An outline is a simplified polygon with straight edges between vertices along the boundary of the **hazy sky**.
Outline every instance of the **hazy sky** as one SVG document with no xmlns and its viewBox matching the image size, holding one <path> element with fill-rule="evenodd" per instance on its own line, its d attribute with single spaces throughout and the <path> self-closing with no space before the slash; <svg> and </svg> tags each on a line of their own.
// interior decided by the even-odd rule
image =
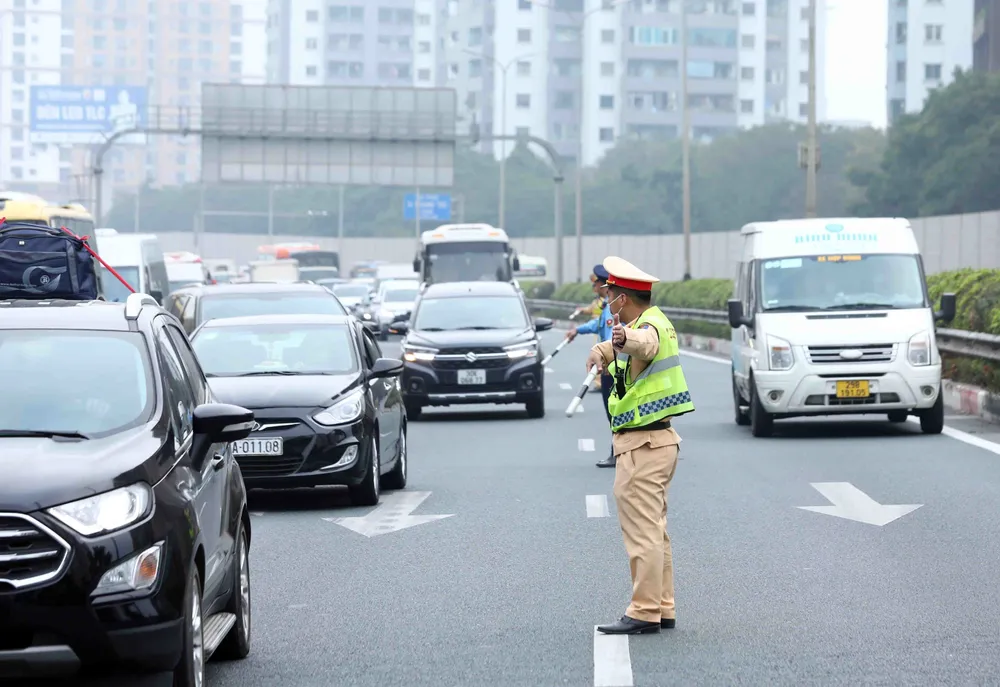
<svg viewBox="0 0 1000 687">
<path fill-rule="evenodd" d="M 827 41 L 826 74 L 827 120 L 865 120 L 880 128 L 886 126 L 886 72 L 887 0 L 827 0 Z"/>
</svg>

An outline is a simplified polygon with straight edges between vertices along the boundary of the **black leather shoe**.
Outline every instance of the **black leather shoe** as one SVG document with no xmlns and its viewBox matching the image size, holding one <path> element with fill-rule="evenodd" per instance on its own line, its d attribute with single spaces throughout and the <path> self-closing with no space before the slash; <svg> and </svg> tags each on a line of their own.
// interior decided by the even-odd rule
<svg viewBox="0 0 1000 687">
<path fill-rule="evenodd" d="M 660 627 L 663 629 L 675 629 L 676 620 L 672 618 L 666 619 L 668 618 L 663 618 L 660 622 Z"/>
<path fill-rule="evenodd" d="M 616 465 L 616 458 L 613 454 L 607 458 L 603 460 L 596 463 L 597 466 L 603 468 L 614 468 Z"/>
<path fill-rule="evenodd" d="M 608 625 L 598 626 L 598 631 L 605 634 L 628 635 L 633 635 L 651 633 L 658 633 L 660 630 L 660 623 L 656 622 L 641 621 L 625 615 L 616 622 Z"/>
</svg>

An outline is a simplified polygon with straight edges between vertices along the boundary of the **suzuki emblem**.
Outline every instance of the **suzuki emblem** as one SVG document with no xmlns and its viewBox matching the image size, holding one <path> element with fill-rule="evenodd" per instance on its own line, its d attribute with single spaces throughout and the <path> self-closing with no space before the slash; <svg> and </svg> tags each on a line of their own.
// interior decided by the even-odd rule
<svg viewBox="0 0 1000 687">
<path fill-rule="evenodd" d="M 477 361 L 477 357 L 474 353 L 470 352 L 466 354 L 465 358 L 469 363 L 473 363 Z"/>
</svg>

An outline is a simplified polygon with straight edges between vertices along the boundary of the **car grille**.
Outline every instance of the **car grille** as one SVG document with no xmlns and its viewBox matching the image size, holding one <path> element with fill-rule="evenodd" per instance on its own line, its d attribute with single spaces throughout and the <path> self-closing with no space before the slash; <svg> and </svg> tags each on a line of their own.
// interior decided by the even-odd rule
<svg viewBox="0 0 1000 687">
<path fill-rule="evenodd" d="M 304 460 L 302 456 L 285 457 L 277 456 L 240 456 L 236 458 L 244 478 L 287 476 L 293 474 L 300 468 Z"/>
<path fill-rule="evenodd" d="M 0 591 L 6 586 L 20 589 L 48 582 L 56 578 L 61 572 L 70 552 L 69 545 L 56 534 L 29 516 L 18 514 L 0 513 Z"/>
<path fill-rule="evenodd" d="M 895 356 L 896 348 L 894 344 L 872 344 L 870 345 L 810 346 L 807 349 L 810 362 L 815 364 L 834 363 L 858 363 L 891 362 Z M 862 352 L 862 358 L 854 360 L 845 359 L 841 357 L 841 351 L 856 350 Z"/>
<path fill-rule="evenodd" d="M 444 350 L 435 357 L 434 368 L 441 370 L 480 369 L 497 369 L 509 366 L 510 360 L 502 348 L 468 348 Z M 473 361 L 466 358 L 469 354 L 477 356 Z"/>
<path fill-rule="evenodd" d="M 261 432 L 276 432 L 280 433 L 293 428 L 301 424 L 301 420 L 294 418 L 265 418 L 257 417 L 255 413 L 255 422 L 261 428 L 252 430 L 252 433 Z"/>
</svg>

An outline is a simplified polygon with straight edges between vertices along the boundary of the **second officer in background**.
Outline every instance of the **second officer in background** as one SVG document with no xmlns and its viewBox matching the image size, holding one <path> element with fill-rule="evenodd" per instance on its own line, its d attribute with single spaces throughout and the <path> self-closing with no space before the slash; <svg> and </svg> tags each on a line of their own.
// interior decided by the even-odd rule
<svg viewBox="0 0 1000 687">
<path fill-rule="evenodd" d="M 614 387 L 608 403 L 613 432 L 613 446 L 617 459 L 614 492 L 634 589 L 629 607 L 617 622 L 597 627 L 604 634 L 642 634 L 674 627 L 676 617 L 671 543 L 666 528 L 668 490 L 677 466 L 680 437 L 672 427 L 672 418 L 695 410 L 681 367 L 675 328 L 661 310 L 651 304 L 653 284 L 659 281 L 621 258 L 609 257 L 602 263 L 608 272 L 608 298 L 614 322 L 611 341 L 594 345 L 587 361 L 587 370 L 596 365 L 600 371 L 607 370 L 614 379 Z"/>
</svg>

